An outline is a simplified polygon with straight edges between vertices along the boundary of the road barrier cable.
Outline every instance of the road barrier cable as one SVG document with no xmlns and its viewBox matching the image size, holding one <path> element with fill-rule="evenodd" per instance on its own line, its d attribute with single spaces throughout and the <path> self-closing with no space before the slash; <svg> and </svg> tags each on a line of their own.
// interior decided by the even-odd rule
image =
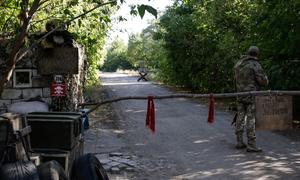
<svg viewBox="0 0 300 180">
<path fill-rule="evenodd" d="M 270 95 L 268 96 L 276 95 L 274 96 L 291 95 L 300 95 L 300 91 L 285 91 L 273 90 L 270 90 L 266 91 L 249 91 L 245 92 L 229 93 L 219 93 L 213 94 L 214 99 L 235 98 L 239 97 L 252 96 L 256 96 L 260 95 L 265 96 Z M 86 103 L 82 103 L 78 105 L 82 107 L 86 106 L 90 106 L 94 105 L 94 107 L 87 111 L 86 114 L 88 114 L 94 111 L 99 107 L 102 105 L 115 102 L 126 100 L 147 100 L 149 96 L 123 96 L 125 97 L 120 97 L 101 101 L 101 102 Z M 209 94 L 179 94 L 161 95 L 153 96 L 152 95 L 153 99 L 161 99 L 182 98 L 209 98 L 211 97 L 211 93 Z"/>
</svg>

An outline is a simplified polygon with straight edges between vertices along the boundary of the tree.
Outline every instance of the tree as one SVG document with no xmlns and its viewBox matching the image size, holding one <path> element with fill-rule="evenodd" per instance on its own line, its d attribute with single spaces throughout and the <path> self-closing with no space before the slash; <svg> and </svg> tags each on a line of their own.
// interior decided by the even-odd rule
<svg viewBox="0 0 300 180">
<path fill-rule="evenodd" d="M 8 22 L 14 25 L 9 27 L 5 31 L 10 33 L 5 33 L 1 36 L 7 36 L 12 39 L 11 49 L 7 60 L 5 72 L 2 74 L 0 82 L 0 95 L 2 92 L 5 84 L 10 78 L 17 62 L 19 60 L 28 52 L 33 45 L 28 48 L 23 48 L 27 45 L 25 43 L 26 37 L 29 31 L 34 32 L 35 29 L 41 30 L 41 25 L 48 12 L 55 12 L 49 16 L 55 18 L 61 16 L 66 16 L 62 18 L 64 20 L 68 18 L 69 20 L 62 24 L 68 24 L 85 15 L 90 12 L 94 11 L 103 5 L 109 4 L 115 1 L 113 1 L 99 5 L 87 5 L 82 7 L 86 7 L 95 6 L 90 10 L 86 10 L 83 8 L 77 8 L 77 11 L 84 11 L 81 15 L 75 16 L 76 11 L 72 11 L 74 13 L 70 13 L 72 9 L 77 5 L 78 1 L 67 1 L 61 6 L 57 6 L 58 1 L 40 0 L 34 0 L 32 3 L 28 0 L 22 0 L 21 2 L 17 1 L 5 1 L 0 5 L 6 8 L 2 10 L 7 12 L 3 15 L 1 12 L 4 20 L 1 25 L 2 25 L 2 29 L 6 28 L 6 25 Z M 55 14 L 63 9 L 61 8 L 65 8 L 62 14 Z M 17 28 L 17 32 L 14 38 L 11 32 L 14 32 Z M 55 30 L 52 30 L 47 34 L 42 38 L 44 38 Z M 35 42 L 34 45 L 35 45 L 39 42 Z M 34 23 L 33 18 L 35 18 L 35 22 Z M 31 25 L 34 25 L 31 29 Z M 80 23 L 80 21 L 77 22 Z"/>
<path fill-rule="evenodd" d="M 128 60 L 128 58 L 126 54 L 127 47 L 122 40 L 118 39 L 115 39 L 111 44 L 111 45 L 107 51 L 107 55 L 103 65 L 101 68 L 101 70 L 109 72 L 114 72 L 119 69 L 125 70 L 129 70 L 134 68 L 133 67 L 132 65 Z"/>
<path fill-rule="evenodd" d="M 0 79 L 0 94 L 1 94 L 6 83 L 10 78 L 17 62 L 34 45 L 38 43 L 37 41 L 29 47 L 26 43 L 26 38 L 29 32 L 33 33 L 42 29 L 44 22 L 50 18 L 59 19 L 72 29 L 75 30 L 80 32 L 76 34 L 80 43 L 89 48 L 87 52 L 90 67 L 94 70 L 97 66 L 97 61 L 100 55 L 99 51 L 102 47 L 104 43 L 104 36 L 109 23 L 111 10 L 107 8 L 100 9 L 98 8 L 108 4 L 117 5 L 117 1 L 110 1 L 103 3 L 93 0 L 80 1 L 80 0 L 31 0 L 6 0 L 1 2 L 0 3 L 0 25 L 1 33 L 0 38 L 7 38 L 11 39 L 9 54 L 6 63 L 6 68 Z M 146 5 L 138 5 L 132 11 L 133 14 L 139 12 L 142 17 L 146 10 L 156 16 L 157 12 Z M 82 17 L 86 17 L 88 18 L 79 19 Z M 123 0 L 119 1 L 123 4 Z M 90 28 L 88 32 L 86 28 Z M 94 46 L 95 44 L 100 46 Z"/>
<path fill-rule="evenodd" d="M 273 1 L 258 1 L 257 6 L 260 10 L 254 20 L 260 26 L 254 26 L 253 28 L 255 32 L 260 32 L 253 35 L 253 38 L 257 39 L 259 47 L 262 47 L 262 53 L 264 61 L 263 63 L 265 66 L 269 75 L 270 83 L 272 89 L 286 89 L 299 90 L 300 86 L 300 63 L 294 60 L 300 60 L 300 36 L 299 38 L 300 28 L 299 24 L 300 20 L 300 2 L 296 0 L 290 0 L 286 1 L 278 0 Z"/>
<path fill-rule="evenodd" d="M 11 76 L 17 62 L 19 58 L 20 51 L 23 46 L 24 42 L 30 26 L 30 23 L 32 19 L 39 7 L 41 7 L 47 1 L 34 0 L 31 5 L 28 0 L 22 0 L 18 12 L 20 24 L 15 24 L 19 29 L 18 33 L 14 39 L 15 40 L 10 51 L 7 62 L 7 68 L 3 74 L 2 78 L 0 80 L 0 94 L 2 93 L 4 85 L 8 82 Z M 8 1 L 6 4 L 5 1 L 1 3 L 1 6 L 8 6 L 8 9 L 13 3 L 17 4 L 19 2 L 17 1 Z M 7 19 L 4 24 L 5 25 L 8 20 L 15 21 L 16 21 L 16 18 L 12 16 Z M 13 30 L 10 27 L 9 28 L 9 30 Z M 11 35 L 11 31 L 10 33 L 6 33 L 10 35 Z M 5 15 L 1 15 L 4 16 L 5 18 Z M 15 11 L 15 9 L 12 10 Z"/>
<path fill-rule="evenodd" d="M 165 41 L 165 47 L 168 56 L 164 62 L 165 68 L 163 70 L 167 81 L 203 92 L 219 92 L 234 91 L 233 67 L 240 55 L 244 53 L 250 45 L 257 45 L 261 50 L 263 65 L 268 72 L 271 82 L 270 88 L 275 89 L 299 89 L 300 80 L 299 63 L 290 60 L 298 60 L 300 56 L 299 45 L 300 47 L 299 35 L 300 31 L 299 20 L 300 3 L 296 0 L 283 1 L 283 0 L 268 1 L 256 0 L 252 1 L 246 0 L 220 0 L 216 1 L 206 0 L 201 1 L 193 0 L 177 0 L 165 13 L 160 19 L 158 31 L 159 37 Z"/>
<path fill-rule="evenodd" d="M 154 38 L 157 29 L 157 25 L 154 21 L 152 24 L 142 31 L 142 33 L 138 34 L 132 34 L 129 39 L 128 44 L 127 55 L 131 63 L 138 67 L 140 61 L 144 61 L 146 67 L 151 70 L 155 71 L 159 70 L 160 62 L 164 60 L 166 56 L 166 53 L 164 48 L 163 47 L 163 41 Z"/>
</svg>

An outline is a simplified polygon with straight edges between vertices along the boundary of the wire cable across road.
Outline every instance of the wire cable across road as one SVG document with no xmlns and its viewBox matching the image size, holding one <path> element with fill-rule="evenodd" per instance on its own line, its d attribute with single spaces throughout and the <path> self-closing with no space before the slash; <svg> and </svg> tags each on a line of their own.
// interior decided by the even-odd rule
<svg viewBox="0 0 300 180">
<path fill-rule="evenodd" d="M 211 94 L 213 95 L 215 99 L 232 98 L 242 97 L 247 96 L 256 96 L 260 95 L 264 96 L 269 95 L 269 96 L 276 95 L 274 96 L 291 95 L 300 95 L 300 91 L 285 91 L 273 90 L 270 90 L 266 91 L 249 91 L 245 92 L 227 93 L 220 93 L 213 94 L 213 93 L 207 94 L 176 94 L 164 95 L 160 95 L 154 96 L 156 95 L 150 95 L 155 99 L 161 99 L 182 98 L 210 98 Z M 87 106 L 94 105 L 96 106 L 90 109 L 90 110 L 85 113 L 88 114 L 95 110 L 102 105 L 115 102 L 126 100 L 147 100 L 149 96 L 126 96 L 124 97 L 120 97 L 101 101 L 101 102 L 86 103 L 82 103 L 78 105 L 82 107 Z"/>
</svg>

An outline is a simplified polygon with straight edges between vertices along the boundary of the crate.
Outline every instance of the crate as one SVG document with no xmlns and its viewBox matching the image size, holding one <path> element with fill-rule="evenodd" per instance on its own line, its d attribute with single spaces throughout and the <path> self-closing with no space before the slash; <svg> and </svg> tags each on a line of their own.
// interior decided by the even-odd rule
<svg viewBox="0 0 300 180">
<path fill-rule="evenodd" d="M 73 149 L 66 151 L 67 150 L 42 149 L 33 149 L 32 157 L 38 157 L 39 163 L 40 164 L 50 161 L 54 160 L 58 162 L 64 169 L 67 175 L 68 174 L 69 174 L 71 170 L 74 160 L 81 156 L 83 153 L 83 138 L 81 138 Z"/>
<path fill-rule="evenodd" d="M 37 149 L 54 149 L 71 150 L 78 142 L 82 135 L 82 119 L 81 113 L 63 112 L 40 112 L 36 113 L 31 113 L 26 116 L 28 123 L 31 127 L 32 131 L 30 138 L 31 138 L 31 144 L 32 148 Z"/>
</svg>

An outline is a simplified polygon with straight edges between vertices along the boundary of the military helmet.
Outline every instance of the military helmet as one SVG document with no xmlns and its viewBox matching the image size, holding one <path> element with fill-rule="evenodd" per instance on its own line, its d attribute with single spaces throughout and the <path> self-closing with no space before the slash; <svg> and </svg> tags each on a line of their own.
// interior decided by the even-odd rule
<svg viewBox="0 0 300 180">
<path fill-rule="evenodd" d="M 252 56 L 257 56 L 259 53 L 259 48 L 256 46 L 250 46 L 247 52 L 247 54 L 251 55 Z"/>
</svg>

